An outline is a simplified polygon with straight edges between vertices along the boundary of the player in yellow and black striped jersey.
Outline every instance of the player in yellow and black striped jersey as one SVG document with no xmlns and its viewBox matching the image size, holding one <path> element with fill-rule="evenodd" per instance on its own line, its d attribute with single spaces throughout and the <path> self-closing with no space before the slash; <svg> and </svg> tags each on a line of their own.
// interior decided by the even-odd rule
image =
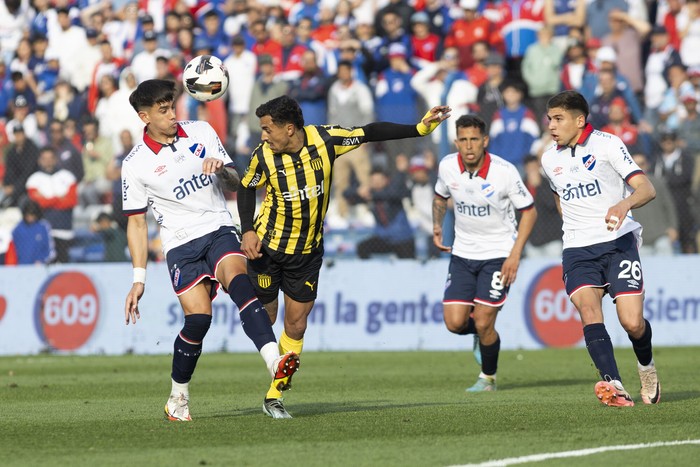
<svg viewBox="0 0 700 467">
<path fill-rule="evenodd" d="M 277 315 L 277 299 L 280 288 L 285 294 L 285 328 L 280 339 L 280 348 L 301 352 L 308 317 L 317 295 L 317 287 L 323 252 L 323 224 L 329 201 L 333 166 L 335 159 L 366 142 L 381 141 L 424 136 L 430 133 L 443 121 L 449 117 L 450 108 L 446 106 L 434 106 L 416 126 L 383 122 L 374 122 L 361 127 L 345 128 L 333 125 L 304 125 L 303 114 L 297 102 L 288 96 L 280 96 L 255 109 L 262 131 L 262 142 L 254 151 L 238 191 L 238 208 L 241 219 L 242 239 L 242 250 L 249 259 L 248 270 L 260 298 L 274 323 Z M 255 218 L 255 191 L 263 186 L 267 191 L 259 213 Z"/>
</svg>

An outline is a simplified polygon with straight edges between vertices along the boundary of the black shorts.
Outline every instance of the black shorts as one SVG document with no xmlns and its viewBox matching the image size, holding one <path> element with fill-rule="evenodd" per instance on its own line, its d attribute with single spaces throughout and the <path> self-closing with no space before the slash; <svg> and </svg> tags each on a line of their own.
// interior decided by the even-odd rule
<svg viewBox="0 0 700 467">
<path fill-rule="evenodd" d="M 232 255 L 245 257 L 240 248 L 240 235 L 234 226 L 224 226 L 215 231 L 181 245 L 170 250 L 166 257 L 172 286 L 178 296 L 186 292 L 206 278 L 214 281 L 210 294 L 212 301 L 216 296 L 219 284 L 216 280 L 216 270 L 219 263 L 225 258 Z"/>
<path fill-rule="evenodd" d="M 638 248 L 638 240 L 634 232 L 630 232 L 615 240 L 583 247 L 568 248 L 563 250 L 563 271 L 566 290 L 570 297 L 583 288 L 590 287 L 603 288 L 615 301 L 619 296 L 628 295 L 641 295 L 644 289 L 643 277 Z"/>
<path fill-rule="evenodd" d="M 324 251 L 321 246 L 308 254 L 287 254 L 271 250 L 264 246 L 261 251 L 262 257 L 248 262 L 248 273 L 256 289 L 257 296 L 264 305 L 271 302 L 278 298 L 280 288 L 288 296 L 297 302 L 308 302 L 316 300 L 319 275 L 322 264 Z"/>
</svg>

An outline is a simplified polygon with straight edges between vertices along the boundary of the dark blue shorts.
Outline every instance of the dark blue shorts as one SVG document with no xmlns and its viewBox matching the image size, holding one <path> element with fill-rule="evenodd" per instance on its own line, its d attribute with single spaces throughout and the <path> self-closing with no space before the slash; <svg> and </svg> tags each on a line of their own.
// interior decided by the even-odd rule
<svg viewBox="0 0 700 467">
<path fill-rule="evenodd" d="M 478 303 L 493 307 L 501 307 L 506 299 L 509 287 L 505 287 L 501 284 L 500 277 L 501 269 L 505 258 L 500 258 L 488 260 L 471 260 L 452 255 L 450 262 L 443 300 L 443 304 L 462 304 L 471 305 Z"/>
<path fill-rule="evenodd" d="M 624 295 L 638 295 L 643 293 L 643 276 L 639 254 L 637 237 L 633 231 L 615 240 L 584 247 L 568 248 L 563 250 L 563 277 L 567 292 L 570 297 L 580 289 L 587 287 L 602 287 L 614 300 L 618 297 Z"/>
<path fill-rule="evenodd" d="M 214 281 L 209 297 L 213 300 L 217 293 L 219 284 L 216 280 L 216 270 L 219 263 L 227 256 L 236 255 L 246 257 L 241 251 L 240 234 L 234 226 L 224 226 L 213 232 L 174 248 L 167 253 L 166 261 L 168 265 L 171 282 L 177 295 L 183 294 L 206 278 Z"/>
</svg>

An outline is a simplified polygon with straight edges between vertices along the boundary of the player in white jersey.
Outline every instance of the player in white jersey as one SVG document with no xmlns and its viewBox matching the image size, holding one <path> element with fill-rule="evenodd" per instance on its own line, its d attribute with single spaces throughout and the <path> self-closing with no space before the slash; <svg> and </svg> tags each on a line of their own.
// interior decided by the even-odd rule
<svg viewBox="0 0 700 467">
<path fill-rule="evenodd" d="M 163 80 L 148 80 L 141 83 L 128 99 L 146 126 L 142 141 L 136 144 L 122 164 L 122 193 L 123 209 L 128 218 L 127 235 L 134 271 L 133 285 L 126 298 L 125 309 L 126 325 L 140 318 L 138 303 L 145 289 L 148 231 L 145 212 L 150 205 L 158 223 L 172 284 L 185 314 L 184 326 L 175 339 L 172 368 L 172 390 L 165 407 L 166 416 L 172 421 L 189 421 L 189 383 L 202 350 L 202 343 L 212 321 L 212 301 L 221 283 L 239 309 L 242 327 L 262 355 L 273 379 L 269 392 L 289 388 L 292 376 L 298 367 L 300 358 L 294 353 L 280 354 L 270 319 L 255 294 L 253 285 L 248 276 L 245 256 L 240 250 L 240 236 L 226 207 L 222 189 L 236 191 L 239 178 L 229 157 L 212 127 L 207 122 L 176 122 L 174 109 L 175 82 Z M 266 400 L 262 410 L 275 418 L 291 418 L 279 399 L 274 404 Z"/>
<path fill-rule="evenodd" d="M 498 156 L 486 152 L 489 138 L 484 120 L 474 115 L 465 115 L 456 120 L 457 138 L 455 142 L 458 152 L 445 156 L 440 163 L 433 204 L 433 241 L 441 251 L 452 252 L 443 301 L 445 323 L 449 331 L 461 335 L 475 333 L 475 357 L 477 345 L 481 356 L 481 372 L 477 381 L 467 392 L 492 391 L 496 389 L 496 373 L 501 340 L 495 328 L 497 314 L 505 302 L 509 287 L 515 280 L 522 252 L 537 217 L 533 199 L 514 166 Z M 453 199 L 455 222 L 455 239 L 452 248 L 443 245 L 443 223 L 449 198 Z M 522 212 L 519 226 L 515 216 L 515 208 Z"/>
<path fill-rule="evenodd" d="M 563 269 L 565 286 L 571 300 L 579 312 L 588 351 L 602 379 L 595 386 L 596 396 L 607 406 L 633 406 L 634 402 L 622 384 L 609 335 L 603 322 L 602 299 L 606 292 L 613 298 L 620 323 L 628 334 L 638 361 L 642 401 L 647 404 L 659 403 L 660 387 L 652 355 L 651 325 L 643 316 L 643 302 L 644 292 L 642 271 L 638 250 L 641 239 L 641 225 L 632 218 L 629 211 L 642 206 L 655 198 L 655 188 L 631 158 L 623 142 L 616 136 L 595 130 L 586 121 L 589 112 L 588 105 L 582 95 L 574 91 L 564 91 L 548 101 L 549 130 L 555 143 L 543 153 L 542 164 L 563 218 Z"/>
</svg>

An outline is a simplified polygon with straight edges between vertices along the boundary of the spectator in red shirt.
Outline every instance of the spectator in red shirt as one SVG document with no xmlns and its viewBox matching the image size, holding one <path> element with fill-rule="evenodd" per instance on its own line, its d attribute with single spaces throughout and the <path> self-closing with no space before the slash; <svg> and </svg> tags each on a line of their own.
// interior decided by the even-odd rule
<svg viewBox="0 0 700 467">
<path fill-rule="evenodd" d="M 463 17 L 459 19 L 455 20 L 445 40 L 444 47 L 457 47 L 460 53 L 460 68 L 465 69 L 471 67 L 474 61 L 471 48 L 473 44 L 479 41 L 484 41 L 494 46 L 494 39 L 497 35 L 497 31 L 495 31 L 494 24 L 478 14 L 477 11 L 479 4 L 479 0 L 460 0 L 459 5 L 463 12 Z"/>
<path fill-rule="evenodd" d="M 435 62 L 441 54 L 441 40 L 439 36 L 430 32 L 430 19 L 427 13 L 423 12 L 416 12 L 411 17 L 411 48 L 413 51 L 412 63 L 420 68 L 426 62 Z"/>
</svg>

